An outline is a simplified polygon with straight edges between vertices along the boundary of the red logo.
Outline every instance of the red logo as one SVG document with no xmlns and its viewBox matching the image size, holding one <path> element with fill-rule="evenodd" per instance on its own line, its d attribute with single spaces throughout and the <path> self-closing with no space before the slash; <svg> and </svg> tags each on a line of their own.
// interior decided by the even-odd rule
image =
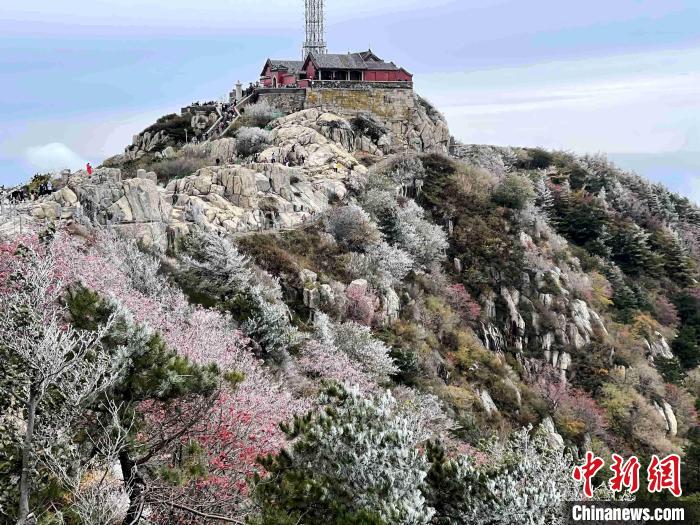
<svg viewBox="0 0 700 525">
<path fill-rule="evenodd" d="M 681 460 L 678 454 L 672 454 L 660 460 L 657 455 L 653 455 L 647 470 L 648 485 L 647 490 L 651 493 L 667 490 L 676 497 L 680 497 L 682 493 L 680 478 Z M 632 495 L 640 489 L 639 474 L 641 465 L 637 457 L 633 456 L 626 460 L 618 454 L 612 454 L 613 463 L 609 469 L 614 473 L 607 483 L 613 492 L 621 492 L 626 488 Z M 604 465 L 604 460 L 597 457 L 590 451 L 586 453 L 584 465 L 576 466 L 573 471 L 573 479 L 580 482 L 584 481 L 583 494 L 590 499 L 593 495 L 592 480 Z"/>
<path fill-rule="evenodd" d="M 676 454 L 672 454 L 661 460 L 654 454 L 647 470 L 648 478 L 648 491 L 652 493 L 661 491 L 667 488 L 675 497 L 680 497 L 682 493 L 680 482 L 680 457 Z"/>
<path fill-rule="evenodd" d="M 605 464 L 604 460 L 595 456 L 592 452 L 586 452 L 586 460 L 584 466 L 575 466 L 573 473 L 573 479 L 577 481 L 584 481 L 584 495 L 589 498 L 592 498 L 593 494 L 592 487 L 592 479 L 596 474 Z"/>
<path fill-rule="evenodd" d="M 614 473 L 613 477 L 609 480 L 610 489 L 614 492 L 621 492 L 625 486 L 628 488 L 630 493 L 635 494 L 639 489 L 639 479 L 640 463 L 637 458 L 633 456 L 625 462 L 623 457 L 613 453 L 612 457 L 614 462 L 610 468 Z"/>
</svg>

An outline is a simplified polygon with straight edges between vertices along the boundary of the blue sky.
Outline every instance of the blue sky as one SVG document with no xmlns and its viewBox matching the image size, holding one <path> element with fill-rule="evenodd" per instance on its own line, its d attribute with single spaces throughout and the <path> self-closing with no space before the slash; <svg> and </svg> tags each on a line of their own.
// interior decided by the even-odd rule
<svg viewBox="0 0 700 525">
<path fill-rule="evenodd" d="M 696 0 L 588 0 L 584 2 L 553 0 L 353 0 L 327 0 L 327 40 L 331 51 L 342 52 L 370 47 L 379 55 L 403 65 L 416 75 L 416 89 L 446 113 L 453 134 L 466 142 L 545 147 L 592 153 L 605 152 L 615 161 L 700 201 L 700 3 Z M 165 113 L 175 112 L 190 101 L 223 98 L 236 80 L 254 81 L 266 57 L 298 57 L 303 36 L 303 0 L 77 0 L 26 0 L 4 5 L 0 12 L 0 184 L 11 184 L 29 177 L 34 171 L 81 166 L 87 159 L 95 163 L 124 149 L 134 135 Z"/>
</svg>

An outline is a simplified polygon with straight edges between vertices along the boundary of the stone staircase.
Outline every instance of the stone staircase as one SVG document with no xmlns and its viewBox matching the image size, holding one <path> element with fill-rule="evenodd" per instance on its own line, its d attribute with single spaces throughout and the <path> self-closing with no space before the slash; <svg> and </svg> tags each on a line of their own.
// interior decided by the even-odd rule
<svg viewBox="0 0 700 525">
<path fill-rule="evenodd" d="M 255 93 L 255 91 L 248 96 L 242 99 L 231 107 L 234 112 L 234 116 L 227 124 L 221 133 L 216 133 L 216 130 L 220 123 L 225 120 L 226 114 L 222 113 L 220 107 L 217 105 L 217 111 L 220 116 L 217 120 L 206 133 L 206 140 L 215 140 L 224 136 L 232 129 L 235 124 L 242 116 L 240 109 L 241 108 L 249 104 Z"/>
</svg>

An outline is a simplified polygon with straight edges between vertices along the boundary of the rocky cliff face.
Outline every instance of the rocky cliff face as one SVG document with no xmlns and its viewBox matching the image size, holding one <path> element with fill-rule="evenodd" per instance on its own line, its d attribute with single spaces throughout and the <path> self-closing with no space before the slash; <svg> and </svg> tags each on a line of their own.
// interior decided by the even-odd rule
<svg viewBox="0 0 700 525">
<path fill-rule="evenodd" d="M 229 233 L 290 228 L 310 220 L 318 213 L 326 210 L 331 202 L 342 200 L 350 187 L 362 180 L 367 171 L 351 153 L 355 144 L 362 145 L 362 137 L 355 139 L 347 121 L 335 115 L 308 110 L 278 120 L 274 126 L 270 145 L 257 155 L 257 162 L 206 167 L 180 179 L 172 181 L 164 188 L 156 185 L 156 174 L 140 170 L 136 178 L 123 180 L 120 168 L 100 168 L 89 178 L 85 172 L 72 173 L 63 188 L 48 199 L 34 207 L 31 214 L 40 219 L 70 218 L 78 210 L 101 223 L 116 225 L 138 231 L 142 241 L 162 243 L 188 233 L 188 225 L 197 223 L 211 229 Z M 232 160 L 236 152 L 236 139 L 223 139 L 196 146 L 188 146 L 180 154 Z"/>
</svg>

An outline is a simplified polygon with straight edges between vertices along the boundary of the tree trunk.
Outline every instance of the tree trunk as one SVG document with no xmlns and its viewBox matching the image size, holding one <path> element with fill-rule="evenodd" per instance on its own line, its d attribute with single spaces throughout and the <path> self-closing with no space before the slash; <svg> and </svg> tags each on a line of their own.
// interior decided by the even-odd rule
<svg viewBox="0 0 700 525">
<path fill-rule="evenodd" d="M 130 456 L 128 449 L 125 448 L 119 452 L 119 459 L 126 491 L 129 497 L 129 508 L 123 521 L 123 525 L 134 525 L 140 521 L 139 517 L 142 510 L 145 483 L 143 478 L 139 473 L 136 463 Z"/>
<path fill-rule="evenodd" d="M 39 399 L 38 393 L 31 389 L 27 405 L 27 426 L 22 447 L 22 456 L 21 473 L 19 487 L 19 504 L 17 525 L 25 525 L 29 511 L 30 485 L 30 465 L 37 404 Z"/>
</svg>

